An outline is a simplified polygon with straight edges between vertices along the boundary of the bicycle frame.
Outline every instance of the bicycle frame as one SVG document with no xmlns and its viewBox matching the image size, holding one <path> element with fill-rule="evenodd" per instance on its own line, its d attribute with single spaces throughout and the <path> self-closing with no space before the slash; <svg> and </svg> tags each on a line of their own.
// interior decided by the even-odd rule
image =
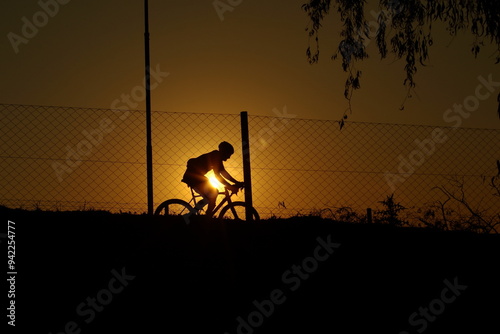
<svg viewBox="0 0 500 334">
<path fill-rule="evenodd" d="M 229 206 L 233 203 L 231 199 L 231 197 L 234 193 L 235 192 L 230 193 L 226 187 L 223 192 L 219 191 L 217 196 L 224 195 L 224 197 L 222 201 L 218 204 L 216 206 L 213 210 L 211 216 L 212 218 L 226 203 L 227 202 Z M 193 189 L 194 188 L 190 188 L 192 196 L 191 200 L 188 203 L 192 205 L 198 211 L 202 210 L 197 208 L 198 203 L 195 199 L 199 197 L 203 198 L 203 196 L 196 193 Z M 194 205 L 192 204 L 190 203 L 194 203 Z"/>
<path fill-rule="evenodd" d="M 239 201 L 234 201 L 231 199 L 232 195 L 237 194 L 238 191 L 233 191 L 225 187 L 224 191 L 218 191 L 217 196 L 221 195 L 225 196 L 215 207 L 210 217 L 214 217 L 218 213 L 220 218 L 231 218 L 237 220 L 244 220 L 248 215 L 246 210 L 251 210 L 252 219 L 259 220 L 259 216 L 254 207 L 249 208 L 245 202 Z M 198 214 L 206 203 L 201 207 L 201 201 L 197 201 L 197 198 L 204 196 L 195 193 L 194 189 L 190 188 L 192 196 L 188 203 L 187 201 L 180 199 L 170 199 L 163 202 L 156 208 L 155 215 L 182 215 L 186 219 L 192 214 Z M 230 214 L 226 214 L 229 210 Z"/>
</svg>

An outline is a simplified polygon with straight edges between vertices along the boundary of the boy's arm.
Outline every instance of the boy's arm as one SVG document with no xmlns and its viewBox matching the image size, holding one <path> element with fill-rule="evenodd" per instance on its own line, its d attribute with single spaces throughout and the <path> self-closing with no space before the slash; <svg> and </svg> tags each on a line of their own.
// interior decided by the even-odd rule
<svg viewBox="0 0 500 334">
<path fill-rule="evenodd" d="M 225 169 L 222 163 L 220 165 L 215 168 L 214 169 L 214 174 L 219 181 L 220 182 L 226 186 L 231 186 L 231 184 L 226 181 L 226 179 L 234 183 L 241 183 L 231 176 Z"/>
<path fill-rule="evenodd" d="M 228 186 L 232 186 L 231 184 L 226 181 L 226 179 L 234 183 L 238 184 L 239 183 L 243 183 L 238 181 L 229 174 L 225 169 L 222 159 L 218 156 L 217 162 L 213 168 L 214 173 L 216 177 L 223 185 Z"/>
<path fill-rule="evenodd" d="M 230 186 L 232 185 L 228 182 L 226 181 L 228 180 L 234 183 L 238 183 L 238 181 L 231 176 L 226 170 L 218 170 L 214 169 L 214 174 L 218 181 L 224 185 L 226 186 Z"/>
<path fill-rule="evenodd" d="M 225 170 L 222 170 L 220 174 L 225 178 L 230 181 L 234 183 L 238 183 L 240 182 L 235 179 L 224 169 Z"/>
</svg>

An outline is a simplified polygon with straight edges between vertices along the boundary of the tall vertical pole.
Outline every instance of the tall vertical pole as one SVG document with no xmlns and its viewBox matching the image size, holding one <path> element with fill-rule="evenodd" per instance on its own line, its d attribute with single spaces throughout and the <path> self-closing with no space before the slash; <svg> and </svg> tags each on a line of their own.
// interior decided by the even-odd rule
<svg viewBox="0 0 500 334">
<path fill-rule="evenodd" d="M 251 208 L 253 207 L 251 175 L 250 154 L 249 130 L 248 123 L 248 112 L 244 111 L 240 113 L 241 123 L 242 142 L 243 164 L 244 179 L 245 187 L 246 221 L 249 222 L 253 220 Z"/>
<path fill-rule="evenodd" d="M 148 210 L 148 214 L 152 215 L 154 210 L 153 205 L 153 167 L 152 158 L 151 113 L 151 105 L 150 82 L 150 60 L 149 37 L 149 19 L 148 0 L 145 0 L 144 6 L 145 18 L 145 34 L 144 38 L 145 42 L 145 77 L 146 109 L 146 148 L 147 170 L 147 190 Z"/>
</svg>

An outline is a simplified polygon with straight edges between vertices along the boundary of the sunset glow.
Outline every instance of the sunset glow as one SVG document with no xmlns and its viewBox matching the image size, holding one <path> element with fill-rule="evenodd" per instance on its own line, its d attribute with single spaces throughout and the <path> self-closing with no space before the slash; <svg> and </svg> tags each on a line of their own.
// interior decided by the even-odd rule
<svg viewBox="0 0 500 334">
<path fill-rule="evenodd" d="M 218 181 L 213 172 L 212 170 L 205 175 L 209 180 L 212 186 L 213 186 L 220 191 L 224 191 L 224 187 L 223 184 Z"/>
</svg>

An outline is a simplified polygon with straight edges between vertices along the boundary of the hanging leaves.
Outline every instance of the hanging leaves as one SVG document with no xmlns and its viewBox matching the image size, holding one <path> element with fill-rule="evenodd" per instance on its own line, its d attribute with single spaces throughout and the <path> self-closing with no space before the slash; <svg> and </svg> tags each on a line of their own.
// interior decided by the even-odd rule
<svg viewBox="0 0 500 334">
<path fill-rule="evenodd" d="M 419 66 L 424 66 L 429 56 L 429 47 L 433 46 L 432 29 L 432 23 L 439 21 L 445 24 L 450 35 L 454 36 L 460 31 L 468 31 L 476 38 L 471 51 L 476 57 L 486 41 L 497 46 L 496 64 L 500 63 L 500 0 L 462 0 L 458 1 L 440 0 L 379 0 L 380 13 L 377 18 L 378 27 L 374 36 L 381 59 L 387 57 L 389 51 L 387 43 L 390 42 L 390 52 L 394 54 L 397 59 L 404 59 L 405 63 L 404 69 L 406 74 L 403 84 L 407 87 L 407 98 L 411 97 L 411 91 L 416 85 L 415 75 Z M 310 39 L 314 41 L 314 45 L 307 48 L 306 55 L 311 64 L 317 63 L 319 59 L 319 40 L 318 35 L 323 18 L 333 10 L 339 14 L 342 25 L 337 51 L 332 55 L 332 59 L 340 58 L 342 62 L 341 67 L 348 75 L 345 86 L 344 97 L 350 102 L 353 90 L 360 88 L 360 76 L 355 66 L 356 62 L 367 58 L 366 45 L 369 38 L 369 27 L 365 14 L 365 8 L 366 0 L 310 0 L 302 7 L 310 19 L 310 24 L 307 29 Z M 500 116 L 500 99 L 499 101 L 499 118 Z"/>
</svg>

